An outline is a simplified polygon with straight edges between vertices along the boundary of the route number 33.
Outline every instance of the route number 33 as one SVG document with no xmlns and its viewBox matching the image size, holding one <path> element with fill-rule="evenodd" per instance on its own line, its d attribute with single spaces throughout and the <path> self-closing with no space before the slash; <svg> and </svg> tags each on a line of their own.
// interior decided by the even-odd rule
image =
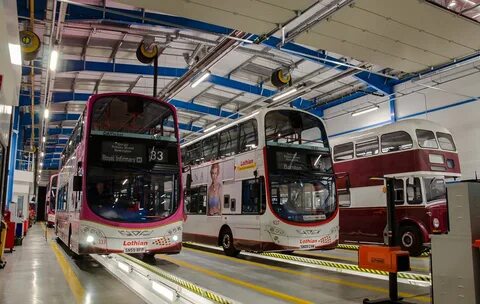
<svg viewBox="0 0 480 304">
<path fill-rule="evenodd" d="M 155 150 L 155 147 L 152 147 L 149 154 L 149 161 L 152 162 L 161 162 L 165 161 L 165 151 L 163 150 Z"/>
</svg>

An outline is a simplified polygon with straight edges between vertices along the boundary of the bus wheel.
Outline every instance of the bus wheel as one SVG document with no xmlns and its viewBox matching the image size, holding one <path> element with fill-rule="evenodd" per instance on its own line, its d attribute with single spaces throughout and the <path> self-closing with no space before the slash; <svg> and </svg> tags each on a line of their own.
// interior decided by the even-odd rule
<svg viewBox="0 0 480 304">
<path fill-rule="evenodd" d="M 420 230 L 416 226 L 412 226 L 408 225 L 409 226 L 400 226 L 399 232 L 400 244 L 403 250 L 409 251 L 410 255 L 416 257 L 421 255 L 424 249 L 423 247 L 423 243 Z"/>
<path fill-rule="evenodd" d="M 220 238 L 220 242 L 226 255 L 228 256 L 235 257 L 240 253 L 240 250 L 235 249 L 235 248 L 233 244 L 233 236 L 231 230 L 228 228 L 224 228 L 221 233 Z"/>
<path fill-rule="evenodd" d="M 142 261 L 145 262 L 149 264 L 151 264 L 155 265 L 156 261 L 155 257 L 155 253 L 144 253 L 142 257 Z"/>
</svg>

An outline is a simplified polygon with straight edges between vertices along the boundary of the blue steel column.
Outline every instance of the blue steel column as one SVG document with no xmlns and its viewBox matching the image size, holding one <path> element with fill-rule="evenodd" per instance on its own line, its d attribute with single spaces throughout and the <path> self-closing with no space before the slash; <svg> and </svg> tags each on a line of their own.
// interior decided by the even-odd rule
<svg viewBox="0 0 480 304">
<path fill-rule="evenodd" d="M 392 123 L 397 121 L 396 101 L 396 97 L 395 94 L 392 94 L 389 99 L 390 115 L 390 119 Z"/>
<path fill-rule="evenodd" d="M 17 150 L 18 143 L 19 123 L 20 119 L 19 118 L 20 114 L 19 113 L 19 107 L 14 107 L 13 116 L 13 122 L 11 127 L 12 129 L 12 135 L 10 149 L 9 168 L 8 166 L 7 184 L 6 207 L 8 209 L 13 196 L 14 173 L 15 169 Z"/>
</svg>

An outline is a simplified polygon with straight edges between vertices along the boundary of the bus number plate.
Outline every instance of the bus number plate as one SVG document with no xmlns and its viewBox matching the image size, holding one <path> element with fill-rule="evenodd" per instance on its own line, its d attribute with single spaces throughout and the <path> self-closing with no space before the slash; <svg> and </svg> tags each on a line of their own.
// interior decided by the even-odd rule
<svg viewBox="0 0 480 304">
<path fill-rule="evenodd" d="M 311 244 L 307 244 L 303 245 L 300 245 L 300 248 L 303 249 L 314 249 L 315 247 L 315 245 Z"/>
<path fill-rule="evenodd" d="M 145 247 L 127 247 L 129 248 L 124 248 L 124 253 L 141 253 L 145 252 Z"/>
</svg>

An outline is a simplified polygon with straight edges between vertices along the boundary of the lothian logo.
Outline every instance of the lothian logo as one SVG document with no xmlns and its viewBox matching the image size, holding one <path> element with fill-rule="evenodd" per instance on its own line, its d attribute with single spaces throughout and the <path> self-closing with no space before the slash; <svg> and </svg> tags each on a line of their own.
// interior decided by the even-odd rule
<svg viewBox="0 0 480 304">
<path fill-rule="evenodd" d="M 153 232 L 153 230 L 118 230 L 119 234 L 120 234 L 123 236 L 129 236 L 127 237 L 134 236 L 148 236 L 152 234 Z"/>
</svg>

